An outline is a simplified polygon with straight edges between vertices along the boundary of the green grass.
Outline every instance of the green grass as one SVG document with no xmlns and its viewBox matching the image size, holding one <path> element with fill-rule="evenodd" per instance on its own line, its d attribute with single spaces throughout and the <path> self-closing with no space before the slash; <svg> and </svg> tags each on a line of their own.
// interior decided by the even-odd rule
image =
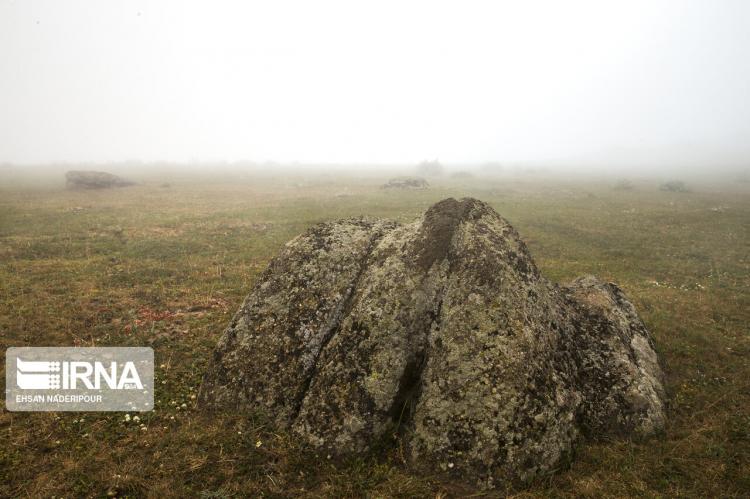
<svg viewBox="0 0 750 499">
<path fill-rule="evenodd" d="M 81 496 L 282 497 L 444 497 L 480 494 L 469 486 L 410 472 L 397 445 L 383 453 L 336 463 L 319 458 L 260 414 L 204 414 L 194 407 L 193 398 L 216 340 L 261 271 L 284 243 L 318 221 L 361 215 L 411 220 L 440 198 L 470 195 L 488 201 L 518 229 L 545 275 L 560 283 L 589 272 L 621 284 L 652 332 L 668 378 L 669 424 L 664 435 L 642 441 L 606 441 L 581 444 L 572 460 L 555 473 L 519 488 L 493 492 L 528 497 L 676 496 L 693 497 L 748 497 L 750 486 L 750 188 L 741 185 L 695 188 L 689 193 L 661 192 L 656 181 L 635 183 L 635 190 L 612 190 L 610 182 L 534 180 L 523 178 L 446 180 L 425 191 L 391 192 L 377 188 L 383 180 L 308 176 L 303 179 L 181 177 L 165 189 L 156 181 L 113 191 L 73 192 L 56 185 L 8 185 L 0 188 L 0 346 L 149 345 L 156 349 L 156 411 L 140 415 L 146 431 L 119 413 L 1 413 L 0 418 L 0 497 Z"/>
</svg>

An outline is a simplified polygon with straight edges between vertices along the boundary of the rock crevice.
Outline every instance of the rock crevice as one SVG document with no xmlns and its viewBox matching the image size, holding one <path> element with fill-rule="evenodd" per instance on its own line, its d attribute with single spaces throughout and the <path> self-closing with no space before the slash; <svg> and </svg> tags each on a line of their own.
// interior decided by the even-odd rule
<svg viewBox="0 0 750 499">
<path fill-rule="evenodd" d="M 304 377 L 299 395 L 295 399 L 292 419 L 297 417 L 300 411 L 302 403 L 317 369 L 318 361 L 321 352 L 340 328 L 341 322 L 351 309 L 355 290 L 359 284 L 366 269 L 367 262 L 377 244 L 383 236 L 383 232 L 388 227 L 381 227 L 376 230 L 359 260 L 356 274 L 330 315 L 322 329 L 320 341 L 312 348 L 303 353 L 303 363 L 305 367 Z"/>
<path fill-rule="evenodd" d="M 663 379 L 649 333 L 619 287 L 588 276 L 561 287 L 543 278 L 515 230 L 487 204 L 471 198 L 441 200 L 413 223 L 402 225 L 387 221 L 354 219 L 318 225 L 289 243 L 269 266 L 221 338 L 199 394 L 204 407 L 261 408 L 319 450 L 336 455 L 365 452 L 379 439 L 398 430 L 415 466 L 430 466 L 491 488 L 500 479 L 527 479 L 554 469 L 579 438 L 618 435 L 649 435 L 664 427 Z"/>
</svg>

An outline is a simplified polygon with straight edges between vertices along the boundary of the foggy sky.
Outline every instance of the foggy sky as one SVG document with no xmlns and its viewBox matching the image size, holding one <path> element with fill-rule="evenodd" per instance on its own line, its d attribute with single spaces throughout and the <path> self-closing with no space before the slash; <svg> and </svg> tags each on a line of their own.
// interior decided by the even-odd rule
<svg viewBox="0 0 750 499">
<path fill-rule="evenodd" d="M 750 160 L 750 2 L 739 0 L 485 2 L 391 1 L 142 2 L 136 1 L 0 0 L 0 161 L 27 163 L 51 161 L 192 160 L 265 160 L 315 162 L 407 162 L 436 158 L 446 162 L 545 160 L 633 161 L 667 163 Z"/>
</svg>

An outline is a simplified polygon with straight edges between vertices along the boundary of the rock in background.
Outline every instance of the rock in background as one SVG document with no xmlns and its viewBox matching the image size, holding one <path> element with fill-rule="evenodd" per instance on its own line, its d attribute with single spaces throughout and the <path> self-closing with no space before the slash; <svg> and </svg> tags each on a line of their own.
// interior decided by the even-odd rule
<svg viewBox="0 0 750 499">
<path fill-rule="evenodd" d="M 419 177 L 399 177 L 397 178 L 390 179 L 387 183 L 382 186 L 382 188 L 387 189 L 427 189 L 429 186 L 428 182 L 424 179 Z"/>
<path fill-rule="evenodd" d="M 440 470 L 488 488 L 504 479 L 525 480 L 554 469 L 579 438 L 654 434 L 664 426 L 664 393 L 661 373 L 649 334 L 630 302 L 616 285 L 585 276 L 562 288 L 542 277 L 516 231 L 487 204 L 474 199 L 444 200 L 431 207 L 421 218 L 406 226 L 386 221 L 357 219 L 321 224 L 289 242 L 269 266 L 221 338 L 199 393 L 203 406 L 265 411 L 324 453 L 338 455 L 367 452 L 376 442 L 398 431 L 415 466 Z"/>
<path fill-rule="evenodd" d="M 96 189 L 131 186 L 135 183 L 106 172 L 90 171 L 67 171 L 65 175 L 66 181 L 66 186 L 71 189 Z"/>
</svg>

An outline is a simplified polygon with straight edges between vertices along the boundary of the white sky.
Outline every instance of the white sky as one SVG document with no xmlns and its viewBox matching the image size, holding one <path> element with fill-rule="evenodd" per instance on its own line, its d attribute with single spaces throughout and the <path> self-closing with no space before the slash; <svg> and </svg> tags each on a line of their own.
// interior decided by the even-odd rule
<svg viewBox="0 0 750 499">
<path fill-rule="evenodd" d="M 410 162 L 432 157 L 448 162 L 560 159 L 617 155 L 647 156 L 678 162 L 706 151 L 750 162 L 750 1 L 469 1 L 274 1 L 259 2 L 0 0 L 0 162 L 143 160 L 266 160 L 318 162 Z"/>
</svg>

